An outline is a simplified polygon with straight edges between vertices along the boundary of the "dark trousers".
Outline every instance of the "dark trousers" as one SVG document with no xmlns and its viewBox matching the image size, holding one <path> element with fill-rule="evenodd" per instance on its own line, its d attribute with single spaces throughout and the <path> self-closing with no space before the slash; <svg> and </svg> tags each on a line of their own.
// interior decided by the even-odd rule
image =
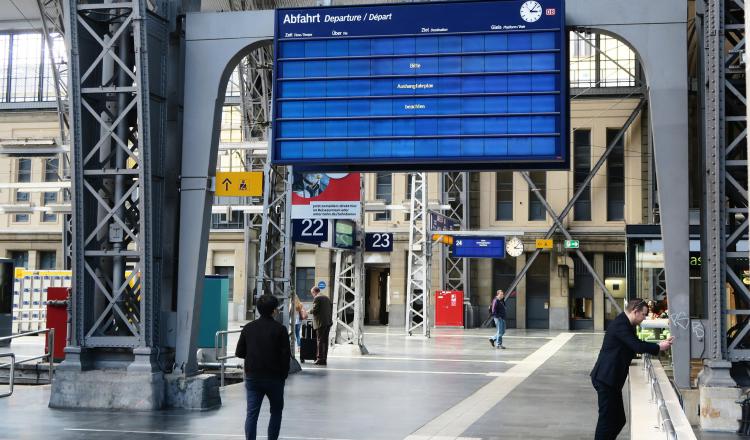
<svg viewBox="0 0 750 440">
<path fill-rule="evenodd" d="M 245 424 L 245 434 L 247 440 L 255 440 L 257 433 L 257 423 L 262 403 L 264 396 L 267 396 L 270 404 L 270 419 L 268 427 L 268 440 L 276 440 L 279 438 L 284 402 L 284 393 L 285 379 L 257 378 L 251 378 L 245 377 L 245 385 L 247 393 L 247 412 Z"/>
<path fill-rule="evenodd" d="M 328 340 L 331 326 L 326 326 L 317 328 L 317 361 L 327 362 L 328 346 Z"/>
<path fill-rule="evenodd" d="M 615 440 L 626 423 L 626 419 L 623 402 L 622 390 L 607 385 L 596 380 L 591 380 L 598 395 L 598 402 L 599 414 L 595 434 L 595 440 Z"/>
</svg>

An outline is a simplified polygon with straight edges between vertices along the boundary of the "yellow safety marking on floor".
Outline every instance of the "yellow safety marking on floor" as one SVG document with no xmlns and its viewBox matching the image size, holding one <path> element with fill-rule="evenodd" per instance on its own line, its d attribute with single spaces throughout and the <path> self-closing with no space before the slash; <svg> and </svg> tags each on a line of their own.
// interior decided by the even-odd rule
<svg viewBox="0 0 750 440">
<path fill-rule="evenodd" d="M 439 415 L 409 436 L 404 440 L 458 440 L 459 436 L 504 398 L 569 341 L 575 335 L 571 333 L 561 333 L 550 341 L 528 356 L 522 361 L 505 372 L 497 374 L 496 378 L 456 405 Z"/>
</svg>

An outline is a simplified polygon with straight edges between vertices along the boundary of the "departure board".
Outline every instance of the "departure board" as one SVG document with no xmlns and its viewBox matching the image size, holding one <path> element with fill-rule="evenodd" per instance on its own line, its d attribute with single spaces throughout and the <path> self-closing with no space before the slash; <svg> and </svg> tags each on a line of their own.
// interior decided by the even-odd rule
<svg viewBox="0 0 750 440">
<path fill-rule="evenodd" d="M 343 171 L 404 170 L 474 170 L 508 168 L 566 169 L 568 165 L 568 91 L 564 0 L 517 1 L 513 0 L 423 3 L 284 9 L 276 10 L 272 159 L 274 164 Z"/>
</svg>

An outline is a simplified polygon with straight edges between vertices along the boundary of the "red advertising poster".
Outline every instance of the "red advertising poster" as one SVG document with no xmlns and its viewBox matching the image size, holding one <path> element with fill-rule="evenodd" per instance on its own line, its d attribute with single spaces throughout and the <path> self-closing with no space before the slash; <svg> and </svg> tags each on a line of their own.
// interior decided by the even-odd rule
<svg viewBox="0 0 750 440">
<path fill-rule="evenodd" d="M 360 215 L 361 204 L 360 199 L 360 173 L 295 173 L 293 174 L 292 195 L 292 219 L 348 219 L 357 220 Z"/>
</svg>

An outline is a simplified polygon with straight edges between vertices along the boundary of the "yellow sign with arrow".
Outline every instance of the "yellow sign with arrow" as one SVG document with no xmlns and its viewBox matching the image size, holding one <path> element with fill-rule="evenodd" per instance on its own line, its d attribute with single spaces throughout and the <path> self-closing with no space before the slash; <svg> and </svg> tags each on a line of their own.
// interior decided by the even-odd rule
<svg viewBox="0 0 750 440">
<path fill-rule="evenodd" d="M 215 196 L 235 196 L 258 197 L 263 195 L 263 171 L 255 172 L 216 172 L 216 181 Z"/>
</svg>

